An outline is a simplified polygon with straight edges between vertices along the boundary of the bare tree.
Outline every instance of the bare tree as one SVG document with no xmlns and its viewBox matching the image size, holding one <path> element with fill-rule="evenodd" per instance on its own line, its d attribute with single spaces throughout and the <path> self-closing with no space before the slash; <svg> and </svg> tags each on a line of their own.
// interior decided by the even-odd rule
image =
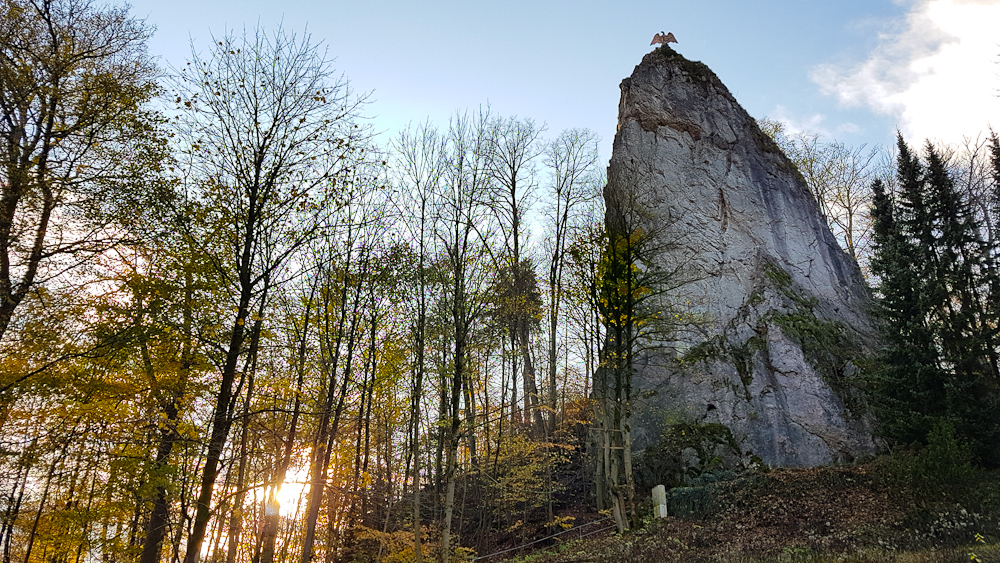
<svg viewBox="0 0 1000 563">
<path fill-rule="evenodd" d="M 311 365 L 310 358 L 316 351 L 314 335 L 319 306 L 318 295 L 323 278 L 317 268 L 310 268 L 296 280 L 294 287 L 285 287 L 279 298 L 282 306 L 287 342 L 286 361 L 295 378 L 294 391 L 290 417 L 277 439 L 279 443 L 275 457 L 274 468 L 270 475 L 262 508 L 259 543 L 254 558 L 254 563 L 274 563 L 277 537 L 279 530 L 280 505 L 278 494 L 283 486 L 293 458 L 293 452 L 300 430 L 300 420 L 303 414 L 303 390 Z"/>
<path fill-rule="evenodd" d="M 987 137 L 965 138 L 958 149 L 949 161 L 949 168 L 955 180 L 956 186 L 963 194 L 965 199 L 970 205 L 982 232 L 982 238 L 992 246 L 998 239 L 998 207 L 997 178 L 994 178 L 993 148 L 996 144 L 996 133 L 992 133 Z"/>
<path fill-rule="evenodd" d="M 377 248 L 385 228 L 385 206 L 387 202 L 381 193 L 384 182 L 377 164 L 369 163 L 351 175 L 345 201 L 324 226 L 322 243 L 313 257 L 321 276 L 318 322 L 321 390 L 317 403 L 318 422 L 311 446 L 310 481 L 301 562 L 308 563 L 312 559 L 319 513 L 327 491 L 327 476 L 350 392 L 356 389 L 356 352 L 361 345 L 364 319 L 368 305 L 365 294 L 373 282 L 371 272 L 376 269 Z M 331 558 L 335 548 L 332 544 L 335 538 L 327 537 L 327 560 Z M 328 515 L 328 537 L 337 531 L 332 515 Z"/>
<path fill-rule="evenodd" d="M 428 285 L 427 274 L 428 263 L 432 252 L 434 226 L 431 214 L 434 196 L 438 192 L 446 164 L 445 155 L 445 138 L 428 122 L 413 130 L 408 128 L 402 132 L 394 143 L 396 158 L 396 168 L 401 176 L 398 180 L 403 193 L 400 198 L 400 208 L 410 210 L 403 216 L 403 223 L 416 247 L 417 285 L 417 314 L 412 328 L 414 357 L 412 367 L 410 406 L 410 446 L 409 455 L 412 465 L 413 527 L 415 563 L 421 563 L 423 556 L 421 542 L 421 465 L 419 424 L 420 420 L 420 404 L 426 367 L 425 346 L 426 342 Z"/>
<path fill-rule="evenodd" d="M 568 277 L 564 286 L 564 291 L 568 298 L 566 311 L 576 326 L 575 337 L 584 367 L 584 396 L 589 398 L 589 383 L 594 380 L 594 375 L 599 362 L 599 349 L 604 339 L 599 311 L 599 280 L 598 269 L 603 251 L 605 213 L 603 197 L 599 196 L 599 190 L 607 183 L 604 169 L 599 169 L 595 171 L 594 185 L 598 193 L 594 199 L 587 202 L 581 210 L 579 222 L 570 231 L 567 252 Z"/>
<path fill-rule="evenodd" d="M 545 147 L 545 162 L 551 172 L 551 178 L 548 209 L 549 227 L 553 230 L 547 240 L 548 270 L 548 363 L 549 435 L 554 435 L 556 428 L 557 398 L 556 393 L 557 371 L 557 333 L 560 317 L 560 309 L 564 296 L 563 277 L 567 259 L 567 248 L 570 228 L 578 217 L 582 205 L 597 196 L 598 192 L 593 183 L 592 173 L 598 160 L 597 135 L 589 130 L 570 129 L 563 132 Z"/>
<path fill-rule="evenodd" d="M 490 151 L 489 170 L 492 181 L 491 206 L 501 232 L 504 249 L 499 261 L 500 268 L 508 272 L 511 285 L 510 302 L 528 304 L 532 298 L 523 292 L 531 290 L 535 276 L 533 262 L 525 257 L 526 228 L 525 217 L 536 197 L 535 159 L 540 155 L 543 148 L 539 138 L 544 129 L 531 120 L 512 118 L 490 120 Z M 531 421 L 538 435 L 543 434 L 545 428 L 540 407 L 540 398 L 530 340 L 531 333 L 529 320 L 533 317 L 533 311 L 512 311 L 510 333 L 512 348 L 520 353 L 525 405 L 525 422 Z"/>
<path fill-rule="evenodd" d="M 187 544 L 185 563 L 197 562 L 212 511 L 210 505 L 223 449 L 233 420 L 234 388 L 241 356 L 255 353 L 247 341 L 247 324 L 264 310 L 270 288 L 277 284 L 292 256 L 320 231 L 324 211 L 335 205 L 339 180 L 348 172 L 366 133 L 355 121 L 361 100 L 353 96 L 345 80 L 334 76 L 329 63 L 308 37 L 299 38 L 280 29 L 269 35 L 262 30 L 215 39 L 212 50 L 205 57 L 193 50 L 190 64 L 176 77 L 178 110 L 177 128 L 197 182 L 189 196 L 199 204 L 197 213 L 180 218 L 195 244 L 211 261 L 218 276 L 230 290 L 232 317 L 223 321 L 229 332 L 222 349 L 221 373 L 193 525 Z"/>
<path fill-rule="evenodd" d="M 462 421 L 460 411 L 463 390 L 470 380 L 469 347 L 473 323 L 483 312 L 485 302 L 483 294 L 488 280 L 487 244 L 491 238 L 489 219 L 490 209 L 488 205 L 493 153 L 488 111 L 481 110 L 476 113 L 456 116 L 450 124 L 447 143 L 448 164 L 435 201 L 434 218 L 436 234 L 447 270 L 445 298 L 450 309 L 453 359 L 444 395 L 447 418 L 440 422 L 444 430 L 445 452 L 445 496 L 441 551 L 442 560 L 447 563 L 450 556 L 459 440 Z"/>
<path fill-rule="evenodd" d="M 787 135 L 782 123 L 764 118 L 760 123 L 762 130 L 774 140 L 796 166 L 801 174 L 833 233 L 847 253 L 861 264 L 866 272 L 870 241 L 871 219 L 868 213 L 872 199 L 871 184 L 876 177 L 885 175 L 886 168 L 885 159 L 878 158 L 885 152 L 878 147 L 849 147 L 839 142 L 823 142 L 819 134 L 803 132 Z"/>
</svg>

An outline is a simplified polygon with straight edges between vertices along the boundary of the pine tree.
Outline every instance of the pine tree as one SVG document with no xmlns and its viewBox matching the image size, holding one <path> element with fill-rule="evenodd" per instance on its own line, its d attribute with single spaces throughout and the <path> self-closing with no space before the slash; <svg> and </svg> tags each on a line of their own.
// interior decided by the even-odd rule
<svg viewBox="0 0 1000 563">
<path fill-rule="evenodd" d="M 993 464 L 1000 461 L 997 445 L 1000 427 L 993 419 L 997 401 L 998 361 L 996 348 L 1000 290 L 1000 279 L 990 257 L 997 253 L 981 237 L 969 207 L 956 190 L 944 159 L 929 143 L 926 148 L 926 167 L 899 137 L 898 180 L 900 185 L 897 202 L 891 200 L 880 181 L 873 185 L 874 198 L 872 211 L 876 249 L 872 267 L 878 279 L 878 312 L 883 324 L 885 348 L 879 362 L 876 391 L 884 433 L 888 439 L 900 442 L 925 441 L 930 429 L 939 422 L 948 421 L 973 445 L 983 462 Z"/>
<path fill-rule="evenodd" d="M 877 315 L 883 326 L 885 347 L 879 359 L 880 368 L 875 379 L 875 392 L 884 434 L 888 439 L 905 443 L 922 440 L 930 429 L 934 417 L 943 415 L 943 375 L 938 367 L 939 361 L 932 333 L 923 312 L 923 286 L 917 255 L 919 250 L 904 234 L 894 206 L 881 181 L 876 180 L 873 185 L 873 206 L 872 211 L 875 248 L 871 264 L 873 273 L 879 281 Z"/>
<path fill-rule="evenodd" d="M 937 304 L 938 317 L 935 321 L 948 376 L 946 383 L 948 413 L 958 432 L 971 441 L 984 461 L 1000 461 L 997 450 L 998 426 L 994 420 L 998 366 L 996 345 L 997 309 L 989 295 L 996 295 L 1000 284 L 994 268 L 990 267 L 991 250 L 981 237 L 969 207 L 959 194 L 940 154 L 928 143 L 926 150 L 927 171 L 925 176 L 939 257 L 936 284 L 943 301 Z"/>
</svg>

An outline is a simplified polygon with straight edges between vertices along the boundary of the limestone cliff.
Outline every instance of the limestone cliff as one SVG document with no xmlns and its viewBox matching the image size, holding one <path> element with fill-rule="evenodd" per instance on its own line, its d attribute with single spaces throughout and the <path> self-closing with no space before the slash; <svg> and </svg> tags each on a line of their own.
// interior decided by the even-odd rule
<svg viewBox="0 0 1000 563">
<path fill-rule="evenodd" d="M 636 373 L 636 414 L 633 429 L 636 450 L 655 443 L 668 424 L 722 424 L 729 428 L 744 460 L 753 455 L 772 466 L 815 466 L 873 453 L 876 449 L 862 397 L 856 393 L 857 361 L 873 347 L 873 329 L 867 311 L 869 298 L 856 263 L 839 247 L 798 171 L 705 65 L 687 60 L 666 46 L 649 53 L 622 84 L 618 126 L 605 191 L 610 229 L 624 207 L 630 207 L 648 231 L 670 242 L 654 261 L 687 281 L 669 295 L 670 314 L 680 321 L 669 336 L 645 343 Z"/>
</svg>

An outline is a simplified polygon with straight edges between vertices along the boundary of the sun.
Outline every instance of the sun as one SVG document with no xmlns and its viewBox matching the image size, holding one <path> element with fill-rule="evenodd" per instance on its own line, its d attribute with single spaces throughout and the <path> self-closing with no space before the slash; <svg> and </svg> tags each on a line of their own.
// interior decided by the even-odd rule
<svg viewBox="0 0 1000 563">
<path fill-rule="evenodd" d="M 279 504 L 279 514 L 283 517 L 294 517 L 298 504 L 302 501 L 308 485 L 308 468 L 300 467 L 293 469 L 290 468 L 282 485 L 276 494 L 276 499 Z"/>
</svg>

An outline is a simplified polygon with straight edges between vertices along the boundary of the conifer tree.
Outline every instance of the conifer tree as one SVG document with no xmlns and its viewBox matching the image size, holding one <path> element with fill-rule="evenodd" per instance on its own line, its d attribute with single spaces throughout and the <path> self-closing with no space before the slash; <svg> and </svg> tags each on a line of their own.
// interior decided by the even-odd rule
<svg viewBox="0 0 1000 563">
<path fill-rule="evenodd" d="M 968 204 L 961 198 L 939 152 L 928 143 L 926 150 L 927 169 L 925 179 L 927 185 L 937 241 L 939 258 L 936 284 L 943 301 L 937 304 L 938 317 L 935 321 L 948 376 L 945 386 L 949 416 L 958 431 L 974 445 L 983 461 L 994 463 L 1000 460 L 997 444 L 1000 429 L 994 421 L 997 401 L 996 385 L 998 380 L 997 335 L 998 309 L 991 296 L 1000 296 L 1000 280 L 990 262 L 992 251 L 981 237 Z"/>
<path fill-rule="evenodd" d="M 923 441 L 936 423 L 946 421 L 974 445 L 982 461 L 992 464 L 999 460 L 996 444 L 1000 428 L 991 415 L 997 402 L 998 361 L 996 351 L 1000 281 L 990 259 L 997 253 L 981 237 L 969 207 L 957 191 L 941 154 L 929 143 L 926 148 L 926 167 L 900 137 L 898 162 L 899 198 L 893 203 L 881 182 L 875 182 L 872 212 L 876 250 L 871 269 L 878 278 L 879 314 L 883 323 L 885 348 L 881 357 L 876 389 L 883 427 L 887 438 L 900 442 Z"/>
<path fill-rule="evenodd" d="M 883 322 L 885 347 L 880 360 L 880 368 L 876 380 L 876 395 L 879 406 L 883 431 L 890 439 L 908 442 L 922 439 L 930 428 L 927 419 L 941 413 L 926 410 L 941 405 L 939 398 L 943 396 L 942 375 L 938 367 L 938 356 L 922 305 L 922 281 L 916 258 L 918 250 L 904 234 L 892 200 L 888 196 L 881 181 L 876 180 L 873 185 L 873 206 L 872 211 L 875 247 L 872 262 L 872 272 L 879 281 L 877 316 Z"/>
</svg>

